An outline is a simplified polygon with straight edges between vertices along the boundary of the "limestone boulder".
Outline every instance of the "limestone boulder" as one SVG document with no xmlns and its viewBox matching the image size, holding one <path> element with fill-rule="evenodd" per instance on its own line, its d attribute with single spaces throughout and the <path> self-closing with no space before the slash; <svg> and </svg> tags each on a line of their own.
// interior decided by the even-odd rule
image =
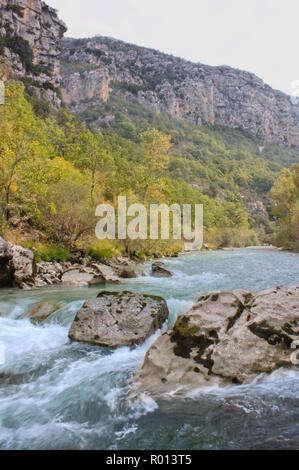
<svg viewBox="0 0 299 470">
<path fill-rule="evenodd" d="M 74 341 L 85 342 L 96 345 L 114 348 L 125 346 L 133 346 L 142 343 L 158 329 L 162 327 L 169 314 L 166 301 L 160 297 L 141 294 L 137 294 L 130 292 L 107 292 L 105 291 L 100 293 L 97 298 L 87 301 L 79 311 L 69 331 L 69 337 Z"/>
<path fill-rule="evenodd" d="M 147 392 L 154 396 L 172 392 L 185 393 L 200 387 L 217 384 L 221 386 L 246 383 L 251 381 L 261 374 L 268 374 L 281 367 L 296 368 L 298 362 L 296 350 L 299 345 L 299 286 L 275 288 L 256 294 L 244 291 L 220 292 L 201 297 L 190 311 L 178 318 L 172 331 L 167 332 L 158 338 L 147 353 L 141 370 L 137 373 L 133 390 Z"/>
</svg>

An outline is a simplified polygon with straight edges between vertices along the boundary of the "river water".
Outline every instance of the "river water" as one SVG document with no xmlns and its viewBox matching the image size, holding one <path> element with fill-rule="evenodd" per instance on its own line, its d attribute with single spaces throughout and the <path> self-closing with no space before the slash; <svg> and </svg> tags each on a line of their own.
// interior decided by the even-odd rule
<svg viewBox="0 0 299 470">
<path fill-rule="evenodd" d="M 195 390 L 182 398 L 171 396 L 158 402 L 142 395 L 133 403 L 128 403 L 127 392 L 134 371 L 141 365 L 146 351 L 159 332 L 143 345 L 133 350 L 124 347 L 114 351 L 68 341 L 68 330 L 78 310 L 86 299 L 95 298 L 100 288 L 49 288 L 27 291 L 0 289 L 0 340 L 5 344 L 5 364 L 0 365 L 0 449 L 155 449 L 178 449 L 182 450 L 201 449 L 243 449 L 264 447 L 281 448 L 299 448 L 299 373 L 278 371 L 268 377 L 261 377 L 252 384 L 232 387 Z M 159 279 L 148 276 L 126 281 L 119 285 L 105 286 L 105 290 L 129 290 L 160 295 L 167 299 L 170 312 L 168 327 L 172 325 L 178 315 L 189 309 L 201 294 L 217 290 L 229 290 L 239 288 L 255 291 L 278 285 L 299 283 L 299 255 L 263 249 L 239 249 L 232 251 L 221 251 L 185 254 L 175 259 L 165 261 L 175 275 L 169 279 Z M 48 299 L 60 301 L 61 307 L 45 326 L 35 326 L 28 320 L 18 320 L 34 303 Z M 12 374 L 9 384 L 1 378 L 3 372 Z M 145 268 L 150 273 L 150 264 Z"/>
</svg>

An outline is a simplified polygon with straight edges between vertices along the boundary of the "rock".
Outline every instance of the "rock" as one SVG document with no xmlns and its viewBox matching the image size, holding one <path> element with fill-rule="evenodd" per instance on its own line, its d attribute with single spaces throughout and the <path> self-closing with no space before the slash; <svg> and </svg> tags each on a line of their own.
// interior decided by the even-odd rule
<svg viewBox="0 0 299 470">
<path fill-rule="evenodd" d="M 126 279 L 135 278 L 137 277 L 137 275 L 135 271 L 132 267 L 126 267 L 122 269 L 121 269 L 119 274 L 120 278 Z"/>
<path fill-rule="evenodd" d="M 33 285 L 35 276 L 37 272 L 37 267 L 34 254 L 32 251 L 16 245 L 10 245 L 10 252 L 12 256 L 10 263 L 10 265 L 13 275 L 13 285 L 16 287 L 21 287 L 25 284 Z"/>
<path fill-rule="evenodd" d="M 56 10 L 50 7 L 40 0 L 18 0 L 13 2 L 10 0 L 2 0 L 0 3 L 0 35 L 4 46 L 3 51 L 4 59 L 11 69 L 13 76 L 19 79 L 25 78 L 31 81 L 37 95 L 50 103 L 53 107 L 57 108 L 61 105 L 61 100 L 57 91 L 59 84 L 60 56 L 60 41 L 66 29 L 65 24 L 58 18 Z M 13 48 L 11 41 L 6 44 L 6 38 L 10 36 L 15 38 Z M 32 53 L 32 63 L 30 63 L 30 56 Z M 21 37 L 22 41 L 21 46 L 19 43 Z M 23 59 L 26 54 L 26 60 Z"/>
<path fill-rule="evenodd" d="M 92 273 L 84 272 L 82 272 L 78 269 L 74 269 L 69 271 L 68 271 L 64 274 L 63 275 L 61 280 L 64 285 L 82 287 L 99 284 L 105 283 L 105 279 L 100 274 L 96 275 Z"/>
<path fill-rule="evenodd" d="M 288 439 L 282 435 L 273 438 L 269 438 L 251 447 L 250 446 L 250 450 L 298 450 L 299 448 L 299 442 L 298 440 Z"/>
<path fill-rule="evenodd" d="M 29 378 L 29 374 L 27 373 L 15 373 L 11 371 L 6 371 L 8 372 L 0 372 L 0 386 L 3 385 L 20 385 L 27 382 Z"/>
<path fill-rule="evenodd" d="M 149 295 L 137 294 L 130 292 L 104 292 L 99 293 L 98 298 L 86 302 L 77 314 L 69 332 L 69 337 L 74 341 L 85 342 L 96 345 L 114 348 L 125 346 L 130 346 L 142 343 L 158 329 L 163 325 L 169 314 L 166 302 L 163 298 Z"/>
<path fill-rule="evenodd" d="M 12 257 L 12 255 L 9 249 L 9 245 L 4 239 L 0 237 L 0 287 L 3 287 L 12 285 L 13 279 L 13 274 L 11 268 L 10 262 Z"/>
<path fill-rule="evenodd" d="M 38 323 L 42 323 L 53 313 L 58 310 L 61 306 L 61 304 L 57 302 L 49 301 L 43 301 L 36 303 L 26 314 L 22 315 L 19 319 L 30 319 L 33 323 L 37 324 Z"/>
<path fill-rule="evenodd" d="M 33 285 L 37 269 L 33 252 L 20 246 L 13 245 L 5 241 L 0 236 L 0 287 L 9 286 L 25 288 L 27 284 Z"/>
<path fill-rule="evenodd" d="M 94 263 L 90 266 L 94 269 L 99 273 L 107 283 L 117 283 L 120 281 L 115 272 L 114 269 L 109 266 L 107 266 L 103 264 L 98 263 Z"/>
<path fill-rule="evenodd" d="M 190 311 L 178 318 L 172 331 L 165 333 L 157 339 L 147 353 L 141 370 L 137 375 L 133 391 L 145 391 L 155 396 L 175 391 L 182 393 L 204 386 L 216 384 L 220 386 L 250 382 L 260 374 L 268 374 L 281 367 L 296 368 L 297 359 L 295 350 L 299 336 L 299 286 L 293 287 L 286 286 L 268 290 L 255 295 L 245 291 L 220 292 L 201 297 Z"/>
<path fill-rule="evenodd" d="M 168 269 L 164 263 L 160 262 L 156 262 L 152 264 L 152 276 L 157 277 L 171 277 L 173 276 L 173 272 Z"/>
</svg>

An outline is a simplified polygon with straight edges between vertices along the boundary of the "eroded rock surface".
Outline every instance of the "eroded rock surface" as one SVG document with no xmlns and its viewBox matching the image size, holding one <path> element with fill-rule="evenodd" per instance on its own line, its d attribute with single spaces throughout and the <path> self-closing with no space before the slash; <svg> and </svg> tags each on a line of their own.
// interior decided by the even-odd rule
<svg viewBox="0 0 299 470">
<path fill-rule="evenodd" d="M 130 346 L 142 343 L 158 329 L 161 327 L 168 317 L 168 310 L 166 302 L 163 298 L 147 295 L 138 294 L 127 292 L 101 292 L 97 298 L 86 302 L 77 314 L 69 332 L 69 336 L 73 341 L 86 342 L 92 344 L 114 348 L 124 346 Z"/>
<path fill-rule="evenodd" d="M 238 291 L 215 293 L 200 298 L 190 311 L 178 318 L 173 330 L 159 337 L 148 351 L 142 368 L 137 375 L 133 390 L 147 392 L 154 396 L 176 391 L 182 393 L 204 386 L 217 384 L 221 386 L 249 382 L 262 373 L 269 373 L 281 367 L 296 367 L 296 343 L 299 339 L 299 286 L 293 287 L 279 287 L 265 291 L 255 295 L 245 291 Z"/>
</svg>

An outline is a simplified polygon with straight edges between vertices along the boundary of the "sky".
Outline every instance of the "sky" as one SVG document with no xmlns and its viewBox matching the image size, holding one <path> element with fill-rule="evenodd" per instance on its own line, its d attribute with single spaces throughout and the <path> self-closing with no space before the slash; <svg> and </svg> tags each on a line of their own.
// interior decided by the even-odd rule
<svg viewBox="0 0 299 470">
<path fill-rule="evenodd" d="M 299 14 L 299 0 L 293 0 L 46 0 L 46 3 L 58 10 L 60 18 L 66 22 L 68 29 L 66 36 L 80 38 L 98 35 L 108 36 L 145 47 L 149 47 L 193 61 L 211 65 L 227 65 L 252 72 L 274 88 L 290 94 L 299 94 L 299 62 L 298 58 L 299 30 L 298 24 Z"/>
</svg>

